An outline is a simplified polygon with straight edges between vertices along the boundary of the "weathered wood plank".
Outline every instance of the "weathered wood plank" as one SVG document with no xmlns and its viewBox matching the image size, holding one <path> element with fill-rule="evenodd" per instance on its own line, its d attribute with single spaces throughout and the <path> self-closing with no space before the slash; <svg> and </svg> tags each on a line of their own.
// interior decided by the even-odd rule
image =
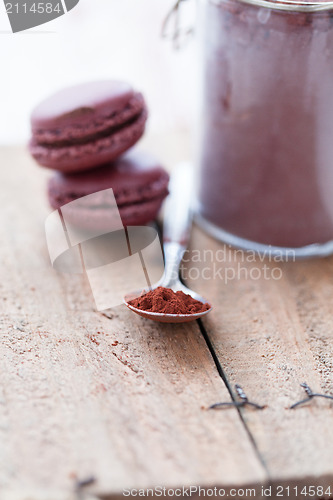
<svg viewBox="0 0 333 500">
<path fill-rule="evenodd" d="M 123 307 L 116 309 L 110 319 L 93 310 L 92 296 L 83 277 L 59 275 L 51 268 L 47 253 L 43 226 L 48 210 L 44 197 L 46 173 L 38 169 L 22 149 L 1 149 L 1 217 L 0 350 L 0 497 L 25 500 L 27 491 L 36 492 L 32 500 L 38 500 L 38 490 L 47 490 L 59 498 L 66 498 L 73 490 L 76 478 L 96 476 L 96 484 L 91 487 L 92 494 L 116 495 L 124 489 L 161 485 L 171 487 L 194 484 L 231 486 L 265 482 L 266 476 L 237 412 L 233 410 L 220 414 L 204 409 L 213 401 L 229 398 L 228 392 L 219 375 L 197 325 L 178 326 L 154 325 L 134 315 Z"/>
<path fill-rule="evenodd" d="M 333 286 L 333 258 L 298 262 L 280 263 L 263 261 L 247 262 L 250 258 L 230 250 L 195 228 L 191 245 L 192 249 L 187 258 L 201 260 L 196 263 L 186 263 L 184 272 L 188 284 L 212 301 L 216 309 L 204 320 L 204 325 L 231 387 L 236 383 L 240 384 L 250 399 L 269 406 L 260 412 L 242 408 L 242 413 L 268 469 L 271 480 L 277 484 L 319 484 L 333 487 L 333 404 L 328 400 L 315 400 L 303 407 L 293 410 L 289 409 L 290 405 L 306 396 L 299 384 L 306 381 L 314 391 L 333 394 L 333 319 L 332 310 Z M 272 279 L 271 273 L 274 268 L 273 274 L 276 278 L 281 274 L 281 279 Z M 261 269 L 261 279 L 257 271 L 250 271 L 256 268 Z M 227 411 L 218 411 L 222 418 Z M 267 267 L 265 280 L 263 265 Z M 216 274 L 220 268 L 222 275 Z M 226 284 L 226 274 L 230 278 Z"/>
</svg>

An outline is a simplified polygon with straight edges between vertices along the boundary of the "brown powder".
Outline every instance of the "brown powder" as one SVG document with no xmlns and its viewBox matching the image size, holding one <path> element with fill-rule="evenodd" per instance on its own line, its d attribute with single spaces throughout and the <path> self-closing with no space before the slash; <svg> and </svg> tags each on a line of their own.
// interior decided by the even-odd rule
<svg viewBox="0 0 333 500">
<path fill-rule="evenodd" d="M 149 292 L 142 296 L 132 300 L 128 303 L 136 308 L 149 312 L 153 312 L 165 314 L 195 314 L 203 312 L 210 309 L 210 305 L 203 303 L 180 291 L 175 292 L 169 288 L 157 287 L 157 288 Z"/>
</svg>

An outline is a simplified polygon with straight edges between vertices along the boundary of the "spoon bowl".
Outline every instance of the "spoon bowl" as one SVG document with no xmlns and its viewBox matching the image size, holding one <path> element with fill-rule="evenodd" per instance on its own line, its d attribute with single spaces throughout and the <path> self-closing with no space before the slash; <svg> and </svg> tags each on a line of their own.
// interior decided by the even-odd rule
<svg viewBox="0 0 333 500">
<path fill-rule="evenodd" d="M 211 304 L 205 299 L 195 292 L 189 289 L 185 286 L 179 281 L 178 286 L 173 286 L 172 289 L 174 291 L 182 291 L 186 294 L 191 296 L 196 300 L 209 305 L 209 309 L 199 313 L 191 314 L 171 314 L 155 312 L 146 311 L 135 307 L 128 302 L 160 286 L 164 286 L 161 281 L 158 284 L 154 285 L 152 289 L 148 290 L 144 290 L 140 292 L 133 292 L 125 295 L 124 300 L 125 305 L 132 311 L 144 318 L 152 320 L 157 322 L 164 323 L 183 323 L 192 321 L 196 320 L 209 313 L 212 309 Z"/>
<path fill-rule="evenodd" d="M 205 299 L 195 292 L 183 285 L 179 277 L 179 270 L 189 239 L 192 222 L 192 213 L 191 208 L 193 196 L 193 172 L 190 164 L 186 163 L 177 166 L 171 178 L 170 189 L 170 193 L 167 199 L 164 213 L 163 232 L 163 243 L 165 266 L 163 275 L 159 282 L 155 284 L 148 290 L 142 290 L 136 293 L 135 292 L 128 294 L 123 298 L 126 305 L 130 310 L 143 317 L 155 321 L 165 323 L 180 323 L 189 322 L 198 319 L 207 314 L 212 310 L 211 304 Z M 146 311 L 135 307 L 128 303 L 132 300 L 160 286 L 172 290 L 175 292 L 180 291 L 205 304 L 209 304 L 209 309 L 202 312 L 191 314 L 172 314 Z"/>
</svg>

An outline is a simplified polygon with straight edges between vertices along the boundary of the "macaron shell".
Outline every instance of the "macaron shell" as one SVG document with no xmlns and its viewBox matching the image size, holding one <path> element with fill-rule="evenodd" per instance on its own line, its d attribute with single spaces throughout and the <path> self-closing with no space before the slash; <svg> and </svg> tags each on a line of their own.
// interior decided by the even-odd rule
<svg viewBox="0 0 333 500">
<path fill-rule="evenodd" d="M 65 88 L 52 95 L 44 100 L 36 106 L 31 115 L 31 123 L 32 131 L 42 129 L 46 130 L 58 127 L 63 127 L 76 125 L 79 126 L 90 123 L 91 118 L 104 118 L 122 110 L 130 100 L 134 93 L 132 88 L 127 82 L 113 81 L 103 81 L 89 82 Z"/>
<path fill-rule="evenodd" d="M 109 232 L 118 229 L 118 218 L 115 217 L 114 229 L 112 226 L 112 221 L 110 221 L 109 212 L 106 218 L 106 209 L 100 209 L 90 210 L 84 206 L 82 209 L 74 209 L 66 210 L 66 221 L 77 227 L 85 230 Z M 119 213 L 124 226 L 138 226 L 145 225 L 155 220 L 166 195 L 165 195 L 153 200 L 131 205 L 118 207 Z"/>
<path fill-rule="evenodd" d="M 105 190 L 112 188 L 122 220 L 124 225 L 142 225 L 154 220 L 168 191 L 169 175 L 156 161 L 151 155 L 137 150 L 132 150 L 113 163 L 99 168 L 78 174 L 65 174 L 57 173 L 49 179 L 48 194 L 50 204 L 55 210 L 77 199 L 76 203 L 71 205 L 71 218 L 77 225 L 86 227 L 92 224 L 104 227 L 106 218 L 105 214 L 114 208 L 108 206 L 108 199 L 105 195 Z M 96 192 L 94 197 L 89 198 L 89 206 L 87 206 L 86 199 L 80 203 L 80 198 Z"/>
<path fill-rule="evenodd" d="M 118 110 L 114 110 L 108 114 L 97 113 L 91 108 L 79 108 L 71 114 L 73 118 L 72 122 L 62 126 L 51 125 L 47 128 L 43 127 L 32 127 L 34 140 L 39 144 L 54 146 L 60 146 L 77 142 L 82 143 L 84 140 L 95 139 L 97 134 L 102 134 L 107 135 L 107 132 L 115 128 L 120 127 L 138 118 L 145 108 L 145 104 L 144 99 L 141 93 L 134 93 L 127 102 L 124 102 L 123 107 Z M 89 119 L 86 123 L 82 119 L 85 115 Z M 82 117 L 80 121 L 75 120 L 78 116 Z"/>
<path fill-rule="evenodd" d="M 48 188 L 50 203 L 53 208 L 57 208 L 69 202 L 84 196 L 102 191 L 109 188 L 113 189 L 118 205 L 132 204 L 145 200 L 149 200 L 163 194 L 167 191 L 169 176 L 152 155 L 136 149 L 132 149 L 113 163 L 91 170 L 77 174 L 66 174 L 56 173 L 49 180 Z M 98 204 L 104 203 L 104 200 L 100 200 L 95 196 Z"/>
<path fill-rule="evenodd" d="M 64 89 L 41 102 L 32 112 L 31 119 L 32 138 L 29 145 L 30 153 L 41 166 L 54 169 L 63 172 L 77 172 L 96 167 L 114 160 L 137 142 L 143 135 L 148 114 L 143 95 L 137 92 L 127 83 L 112 80 L 86 83 Z"/>
<path fill-rule="evenodd" d="M 78 172 L 105 164 L 114 160 L 131 147 L 142 137 L 145 129 L 145 124 L 147 117 L 147 112 L 145 108 L 138 118 L 133 122 L 112 133 L 108 136 L 99 138 L 86 143 L 77 143 L 60 147 L 52 147 L 43 145 L 36 142 L 34 138 L 30 141 L 29 148 L 31 154 L 40 165 L 66 173 Z"/>
</svg>

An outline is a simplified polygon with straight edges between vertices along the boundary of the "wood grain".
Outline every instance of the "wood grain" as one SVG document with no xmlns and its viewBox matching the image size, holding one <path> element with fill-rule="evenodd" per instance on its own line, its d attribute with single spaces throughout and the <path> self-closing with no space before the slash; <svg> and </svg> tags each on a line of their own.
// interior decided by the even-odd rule
<svg viewBox="0 0 333 500">
<path fill-rule="evenodd" d="M 45 201 L 45 179 L 49 174 L 36 167 L 22 148 L 2 148 L 1 153 L 1 233 L 0 332 L 0 499 L 47 500 L 39 491 L 47 491 L 50 499 L 65 500 L 73 495 L 76 481 L 93 475 L 97 479 L 90 489 L 92 495 L 110 497 L 121 493 L 124 488 L 140 488 L 158 485 L 169 487 L 184 485 L 234 485 L 261 484 L 266 481 L 266 473 L 236 409 L 221 413 L 206 410 L 208 405 L 218 400 L 230 400 L 229 393 L 217 371 L 209 351 L 196 323 L 184 326 L 155 325 L 132 314 L 123 306 L 114 310 L 109 318 L 95 311 L 91 293 L 83 277 L 57 274 L 50 266 L 44 235 L 44 222 L 49 210 Z M 218 307 L 213 320 L 218 320 Z M 302 409 L 297 415 L 306 415 Z"/>
<path fill-rule="evenodd" d="M 332 310 L 333 288 L 333 258 L 283 263 L 257 259 L 253 262 L 246 262 L 253 258 L 239 251 L 233 251 L 204 234 L 200 229 L 196 228 L 193 233 L 191 249 L 185 260 L 198 259 L 196 263 L 184 263 L 184 273 L 187 283 L 210 300 L 215 306 L 211 314 L 204 321 L 204 326 L 232 391 L 236 383 L 240 384 L 251 400 L 268 406 L 260 412 L 246 408 L 240 410 L 268 470 L 270 481 L 275 484 L 333 486 L 333 404 L 328 400 L 314 400 L 294 410 L 288 409 L 292 404 L 306 396 L 299 384 L 306 381 L 314 391 L 333 394 L 333 319 Z M 275 278 L 281 275 L 281 279 L 272 279 L 272 271 Z M 267 267 L 265 280 L 263 265 Z M 222 417 L 227 411 L 218 411 Z"/>
</svg>

